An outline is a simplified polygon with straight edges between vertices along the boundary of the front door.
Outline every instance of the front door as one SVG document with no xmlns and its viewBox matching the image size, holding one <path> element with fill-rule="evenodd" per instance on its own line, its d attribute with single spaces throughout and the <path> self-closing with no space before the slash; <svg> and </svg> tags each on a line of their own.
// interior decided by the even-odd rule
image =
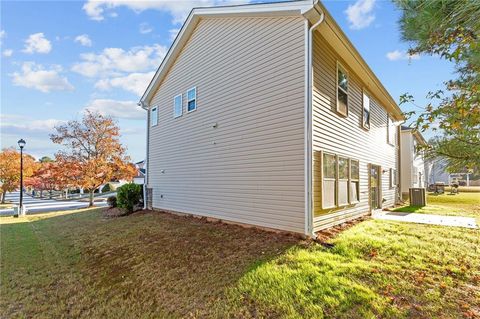
<svg viewBox="0 0 480 319">
<path fill-rule="evenodd" d="M 370 167 L 369 173 L 370 183 L 370 210 L 378 209 L 381 208 L 381 203 L 380 199 L 381 193 L 381 185 L 380 170 L 380 166 L 375 165 L 371 164 Z"/>
</svg>

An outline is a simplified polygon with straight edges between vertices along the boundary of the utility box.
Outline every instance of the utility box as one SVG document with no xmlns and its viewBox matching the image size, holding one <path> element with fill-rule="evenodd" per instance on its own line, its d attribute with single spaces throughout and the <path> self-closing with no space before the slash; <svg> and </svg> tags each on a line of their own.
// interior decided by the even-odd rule
<svg viewBox="0 0 480 319">
<path fill-rule="evenodd" d="M 426 206 L 426 189 L 424 188 L 410 188 L 409 191 L 410 206 L 417 206 L 421 207 Z"/>
</svg>

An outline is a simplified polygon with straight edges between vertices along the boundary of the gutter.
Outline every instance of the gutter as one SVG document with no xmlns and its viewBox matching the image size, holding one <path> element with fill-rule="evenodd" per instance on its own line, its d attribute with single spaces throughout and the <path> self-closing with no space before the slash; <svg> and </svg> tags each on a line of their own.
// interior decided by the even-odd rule
<svg viewBox="0 0 480 319">
<path fill-rule="evenodd" d="M 308 96 L 306 103 L 307 137 L 307 157 L 306 159 L 307 163 L 306 167 L 307 171 L 307 190 L 306 194 L 307 198 L 307 208 L 305 228 L 305 234 L 313 238 L 317 237 L 313 230 L 313 183 L 312 179 L 313 157 L 312 133 L 313 121 L 312 117 L 313 103 L 313 33 L 320 25 L 324 21 L 325 15 L 323 11 L 318 9 L 318 0 L 315 0 L 312 7 L 320 16 L 318 21 L 309 28 L 307 35 L 308 39 L 307 40 L 307 84 Z"/>
<path fill-rule="evenodd" d="M 144 101 L 140 101 L 137 105 L 141 107 L 147 111 L 146 132 L 146 147 L 145 168 L 144 180 L 143 189 L 143 197 L 144 201 L 143 210 L 147 209 L 147 195 L 148 175 L 149 171 L 148 167 L 149 163 L 149 137 L 150 133 L 149 116 L 150 116 L 149 107 Z"/>
</svg>

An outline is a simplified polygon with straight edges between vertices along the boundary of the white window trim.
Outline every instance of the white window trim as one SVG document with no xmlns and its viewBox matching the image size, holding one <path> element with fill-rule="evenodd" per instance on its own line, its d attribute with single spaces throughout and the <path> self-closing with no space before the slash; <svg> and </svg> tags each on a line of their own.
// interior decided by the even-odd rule
<svg viewBox="0 0 480 319">
<path fill-rule="evenodd" d="M 360 202 L 360 161 L 357 159 L 349 158 L 349 182 L 348 187 L 349 185 L 348 191 L 349 191 L 348 195 L 349 203 L 352 204 L 356 204 Z M 358 166 L 358 179 L 356 179 L 352 178 L 352 164 L 351 166 L 352 161 L 353 161 L 357 162 Z M 351 185 L 354 181 L 358 183 L 357 196 L 359 198 L 353 199 L 352 198 L 351 189 Z"/>
<path fill-rule="evenodd" d="M 336 91 L 335 90 L 336 98 L 336 112 L 342 116 L 344 117 L 348 117 L 349 111 L 349 96 L 348 87 L 350 84 L 350 77 L 348 72 L 347 72 L 345 67 L 338 61 L 337 60 L 336 67 L 336 87 L 335 85 Z M 340 111 L 339 110 L 338 89 L 341 89 L 345 94 L 346 92 L 347 98 L 346 112 L 345 114 Z M 338 74 L 339 68 L 347 77 L 347 90 L 345 90 L 339 86 L 338 81 Z"/>
<path fill-rule="evenodd" d="M 337 155 L 332 153 L 325 152 L 321 152 L 321 193 L 322 191 L 321 198 L 321 206 L 323 210 L 332 209 L 337 208 L 337 194 L 338 166 Z M 335 182 L 334 191 L 334 204 L 331 206 L 325 206 L 324 201 L 324 182 L 325 180 L 329 180 L 329 181 L 333 180 Z M 331 178 L 329 178 L 325 177 L 324 167 L 325 163 L 324 156 L 326 155 L 333 156 L 335 159 L 335 167 L 336 171 L 335 173 L 335 177 Z"/>
<path fill-rule="evenodd" d="M 346 156 L 341 155 L 333 153 L 320 151 L 321 161 L 320 165 L 321 167 L 321 186 L 320 184 L 321 192 L 321 201 L 320 206 L 322 210 L 343 209 L 347 207 L 355 205 L 360 202 L 360 160 Z M 347 187 L 347 203 L 339 204 L 339 183 L 341 179 L 339 177 L 340 173 L 339 166 L 339 158 L 347 159 L 348 166 Z M 335 181 L 335 189 L 334 191 L 335 197 L 333 206 L 325 206 L 324 199 L 324 181 L 326 180 Z M 335 157 L 335 168 L 336 170 L 334 178 L 326 178 L 324 174 L 324 156 L 327 155 Z M 351 162 L 354 161 L 358 163 L 359 174 L 358 179 L 352 179 L 352 167 Z M 358 186 L 357 193 L 358 199 L 352 199 L 351 186 L 352 182 L 357 182 Z"/>
<path fill-rule="evenodd" d="M 362 117 L 362 124 L 361 122 L 362 127 L 366 130 L 370 130 L 371 125 L 372 111 L 371 104 L 372 98 L 368 91 L 365 89 L 363 89 L 362 100 L 362 114 L 361 119 Z M 368 97 L 369 101 L 369 106 L 368 104 L 369 110 L 369 117 L 368 126 L 369 127 L 365 126 L 364 112 L 365 108 L 365 96 Z"/>
<path fill-rule="evenodd" d="M 389 171 L 389 175 L 390 189 L 392 189 L 396 187 L 396 169 L 392 168 L 390 168 Z"/>
<path fill-rule="evenodd" d="M 337 174 L 336 179 L 336 206 L 342 208 L 348 206 L 350 202 L 350 172 L 351 174 L 350 169 L 351 169 L 350 164 L 350 158 L 345 156 L 337 155 L 335 155 L 336 157 Z M 340 187 L 340 181 L 345 181 L 346 179 L 347 185 L 347 198 L 346 203 L 340 203 L 339 201 L 340 195 L 339 197 Z M 347 178 L 344 178 L 340 179 L 340 158 L 341 158 L 347 161 Z"/>
<path fill-rule="evenodd" d="M 189 113 L 193 112 L 197 110 L 198 103 L 197 102 L 197 96 L 196 87 L 197 86 L 193 87 L 187 90 L 187 101 L 186 105 L 187 109 L 187 113 Z M 188 97 L 188 92 L 192 90 L 195 90 L 195 99 L 194 97 L 195 103 L 195 108 L 193 110 L 189 110 L 188 107 L 189 101 L 191 101 Z"/>
<path fill-rule="evenodd" d="M 173 104 L 174 118 L 177 118 L 182 116 L 183 114 L 183 99 L 182 94 L 177 94 L 179 95 L 174 96 L 173 101 L 174 102 Z M 180 114 L 178 115 L 176 115 L 176 106 L 175 102 L 177 97 L 180 97 Z"/>
<path fill-rule="evenodd" d="M 390 146 L 395 146 L 395 139 L 393 139 L 393 143 L 390 142 L 391 137 L 390 126 L 396 127 L 395 126 L 393 119 L 389 116 L 391 115 L 387 114 L 387 144 L 392 145 Z M 393 138 L 395 134 L 395 129 L 393 129 Z"/>
<path fill-rule="evenodd" d="M 154 127 L 158 125 L 158 107 L 156 106 L 154 107 L 152 107 L 150 111 L 150 127 Z M 154 110 L 156 115 L 155 122 L 152 121 L 153 118 L 152 115 L 154 112 Z"/>
</svg>

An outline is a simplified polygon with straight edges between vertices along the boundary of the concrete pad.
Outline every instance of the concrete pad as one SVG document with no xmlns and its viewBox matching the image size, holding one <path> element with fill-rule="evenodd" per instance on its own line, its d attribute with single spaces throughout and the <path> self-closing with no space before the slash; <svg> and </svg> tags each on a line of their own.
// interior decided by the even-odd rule
<svg viewBox="0 0 480 319">
<path fill-rule="evenodd" d="M 380 211 L 372 213 L 372 217 L 375 219 L 387 220 L 425 224 L 456 227 L 473 228 L 478 228 L 475 218 L 471 217 L 453 216 L 434 215 L 428 214 L 423 214 L 403 212 L 397 212 Z"/>
</svg>

